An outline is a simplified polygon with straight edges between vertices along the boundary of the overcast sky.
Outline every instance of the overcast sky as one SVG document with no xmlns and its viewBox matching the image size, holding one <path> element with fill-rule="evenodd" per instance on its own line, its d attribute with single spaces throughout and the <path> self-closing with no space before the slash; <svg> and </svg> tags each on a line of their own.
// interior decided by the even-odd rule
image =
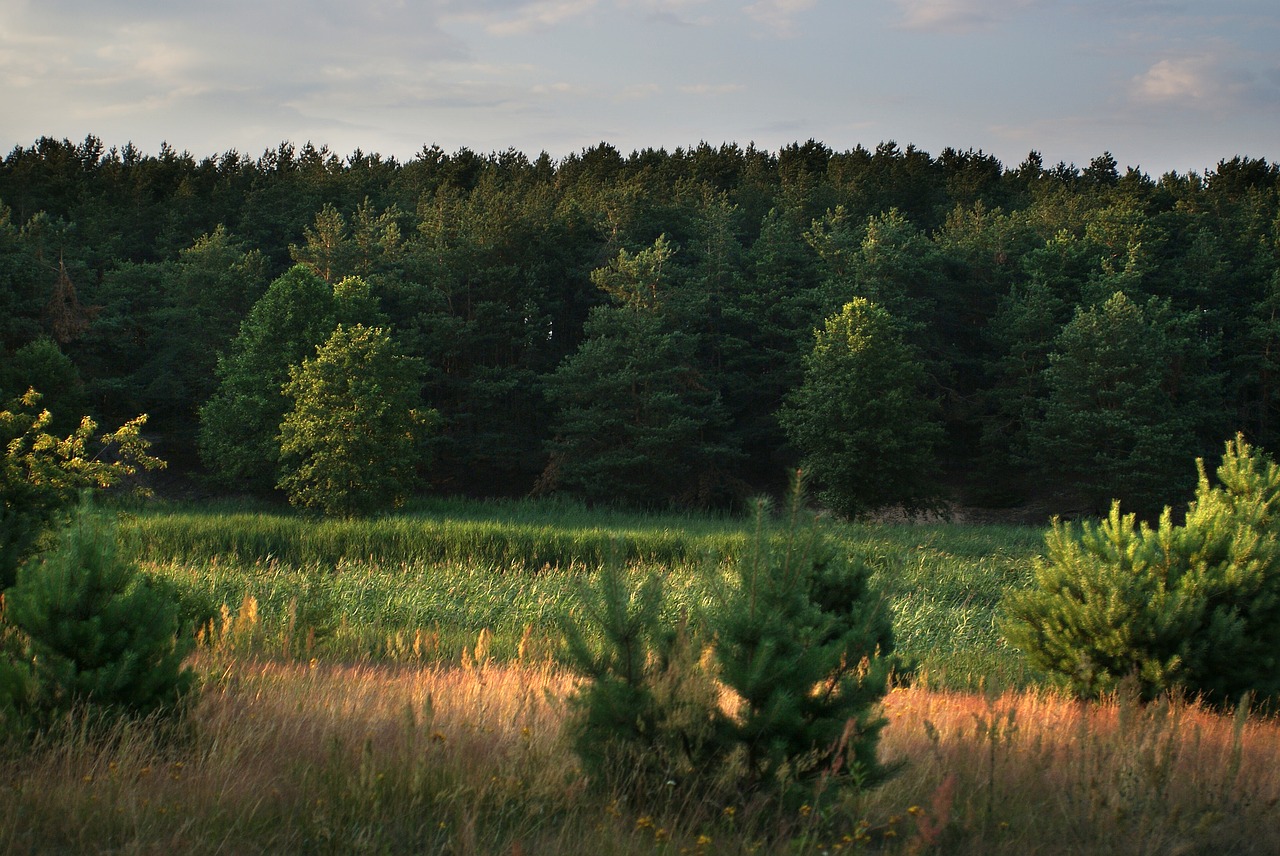
<svg viewBox="0 0 1280 856">
<path fill-rule="evenodd" d="M 47 135 L 79 142 L 87 134 L 154 154 L 163 140 L 200 158 L 233 149 L 254 156 L 284 140 L 409 159 L 426 144 L 488 153 L 512 148 L 557 159 L 604 141 L 622 150 L 734 142 L 771 150 L 812 137 L 839 151 L 890 140 L 938 154 L 944 147 L 983 149 L 1013 168 L 1034 148 L 1050 165 L 1062 160 L 1083 166 L 1104 151 L 1152 175 L 1205 170 L 1236 154 L 1280 161 L 1280 2 L 1273 0 L 711 0 L 126 0 L 0 0 L 0 144 L 5 152 Z"/>
</svg>

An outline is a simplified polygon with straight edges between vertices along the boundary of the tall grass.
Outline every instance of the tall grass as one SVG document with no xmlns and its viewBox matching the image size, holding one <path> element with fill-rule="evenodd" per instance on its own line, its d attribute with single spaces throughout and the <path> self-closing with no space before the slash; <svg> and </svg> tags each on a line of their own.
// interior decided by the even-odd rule
<svg viewBox="0 0 1280 856">
<path fill-rule="evenodd" d="M 736 518 L 689 515 L 646 515 L 588 511 L 572 504 L 438 502 L 399 516 L 359 521 L 323 520 L 280 511 L 178 509 L 136 514 L 124 525 L 126 540 L 151 569 L 181 590 L 193 616 L 202 624 L 218 619 L 224 607 L 234 614 L 247 597 L 255 599 L 272 652 L 343 659 L 401 660 L 406 651 L 456 660 L 464 642 L 484 627 L 493 632 L 495 656 L 511 656 L 529 630 L 540 643 L 551 644 L 557 615 L 574 603 L 581 578 L 609 559 L 623 562 L 638 575 L 656 572 L 665 576 L 675 609 L 696 609 L 714 595 L 713 579 L 749 538 L 749 523 Z M 1042 532 L 1030 527 L 927 525 L 833 525 L 830 531 L 851 552 L 865 557 L 891 600 L 899 654 L 916 668 L 916 679 L 939 687 L 1026 686 L 1041 679 L 1001 638 L 997 628 L 999 601 L 1007 589 L 1027 584 L 1031 557 L 1041 550 Z"/>
<path fill-rule="evenodd" d="M 460 668 L 269 662 L 205 653 L 198 664 L 212 679 L 180 731 L 159 734 L 146 723 L 122 723 L 108 740 L 89 740 L 72 719 L 64 732 L 27 753 L 0 758 L 0 852 L 66 852 L 582 854 L 782 853 L 1097 854 L 1273 854 L 1280 851 L 1280 722 L 1212 713 L 1191 703 L 1142 708 L 1121 699 L 1083 706 L 1046 693 L 961 694 L 913 688 L 896 690 L 886 698 L 882 752 L 904 763 L 899 775 L 877 790 L 851 796 L 820 815 L 805 808 L 783 816 L 748 804 L 690 805 L 655 794 L 645 805 L 629 804 L 585 781 L 560 732 L 569 678 L 545 662 L 470 661 Z"/>
<path fill-rule="evenodd" d="M 898 649 L 918 664 L 915 678 L 885 698 L 881 754 L 902 768 L 884 787 L 786 814 L 754 804 L 688 804 L 670 792 L 633 805 L 585 780 L 560 731 L 571 678 L 554 666 L 555 615 L 573 604 L 579 582 L 607 556 L 624 556 L 635 574 L 664 573 L 678 609 L 698 609 L 717 588 L 711 584 L 746 533 L 734 519 L 587 515 L 576 506 L 441 504 L 384 520 L 349 523 L 318 521 L 276 511 L 138 511 L 126 533 L 154 576 L 169 582 L 192 615 L 206 619 L 196 665 L 206 677 L 205 689 L 178 728 L 123 721 L 105 738 L 74 715 L 28 751 L 0 755 L 0 852 L 88 852 L 573 854 L 852 853 L 900 854 L 1272 854 L 1280 851 L 1280 724 L 1274 718 L 1223 715 L 1183 701 L 1146 706 L 1115 698 L 1096 704 L 1071 703 L 1044 688 L 1000 639 L 996 626 L 1002 593 L 1026 583 L 1030 557 L 1041 550 L 1040 530 L 1008 527 L 848 526 L 833 529 L 848 550 L 866 556 L 893 602 Z"/>
<path fill-rule="evenodd" d="M 877 569 L 876 580 L 887 593 L 894 616 L 894 629 L 900 655 L 918 665 L 915 679 L 928 685 L 958 689 L 1029 686 L 1046 679 L 1029 668 L 1023 655 L 1007 645 L 999 630 L 1000 602 L 1007 591 L 1027 586 L 1031 580 L 1031 559 L 1043 550 L 1043 532 L 1033 527 L 1019 526 L 900 525 L 886 526 L 848 526 L 840 530 L 850 549 L 866 554 Z"/>
<path fill-rule="evenodd" d="M 245 561 L 272 560 L 299 565 L 335 564 L 344 560 L 387 564 L 466 564 L 532 570 L 578 565 L 597 566 L 610 557 L 626 562 L 683 564 L 714 555 L 724 555 L 739 548 L 745 537 L 742 524 L 728 519 L 687 517 L 593 516 L 576 507 L 529 503 L 523 505 L 453 504 L 440 509 L 371 519 L 320 519 L 283 511 L 206 511 L 182 509 L 133 515 L 123 526 L 123 535 L 138 558 L 153 560 L 200 561 L 216 557 Z"/>
</svg>

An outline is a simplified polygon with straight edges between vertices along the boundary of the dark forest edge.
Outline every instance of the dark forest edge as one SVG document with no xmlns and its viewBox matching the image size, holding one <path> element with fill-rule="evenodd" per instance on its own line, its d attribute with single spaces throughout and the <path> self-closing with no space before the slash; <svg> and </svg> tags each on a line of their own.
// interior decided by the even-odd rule
<svg viewBox="0 0 1280 856">
<path fill-rule="evenodd" d="M 79 144 L 44 137 L 0 162 L 0 396 L 6 401 L 38 388 L 62 437 L 86 411 L 111 425 L 148 413 L 147 433 L 179 479 L 158 488 L 195 495 L 340 496 L 331 423 L 340 401 L 365 414 L 391 401 L 414 418 L 400 425 L 369 424 L 364 466 L 396 477 L 379 495 L 568 496 L 598 505 L 736 508 L 761 491 L 777 492 L 797 462 L 812 473 L 827 507 L 855 516 L 885 505 L 1030 507 L 1041 522 L 1050 512 L 1099 513 L 1116 497 L 1148 518 L 1192 496 L 1195 457 L 1212 458 L 1238 430 L 1261 447 L 1276 448 L 1280 281 L 1280 166 L 1235 156 L 1206 173 L 1150 177 L 1104 153 L 1085 166 L 1046 166 L 1035 152 L 1014 169 L 981 152 L 946 149 L 938 156 L 892 143 L 837 152 L 814 140 L 770 152 L 730 145 L 621 153 L 605 143 L 563 159 L 427 147 L 410 161 L 286 144 L 255 159 L 232 152 L 202 160 L 164 145 L 157 156 L 87 138 Z M 378 367 L 361 391 L 334 382 L 366 364 Z M 355 493 L 319 507 L 342 514 L 369 510 Z"/>
</svg>

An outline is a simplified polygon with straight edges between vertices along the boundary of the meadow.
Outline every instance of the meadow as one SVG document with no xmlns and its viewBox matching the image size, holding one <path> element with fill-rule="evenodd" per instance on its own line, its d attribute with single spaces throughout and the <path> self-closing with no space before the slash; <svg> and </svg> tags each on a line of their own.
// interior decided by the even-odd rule
<svg viewBox="0 0 1280 856">
<path fill-rule="evenodd" d="M 121 722 L 104 736 L 74 717 L 29 752 L 5 757 L 0 768 L 0 846 L 5 852 L 378 853 L 1210 853 L 1280 853 L 1280 722 L 1264 712 L 1222 712 L 1174 699 L 1147 706 L 1117 696 L 1091 705 L 1069 700 L 1000 639 L 999 609 L 1002 593 L 1025 584 L 1044 537 L 1039 527 L 832 524 L 832 535 L 871 564 L 892 605 L 897 649 L 905 664 L 884 702 L 883 758 L 902 765 L 880 788 L 786 811 L 754 803 L 711 805 L 684 802 L 674 790 L 638 804 L 589 786 L 560 731 L 574 678 L 556 663 L 558 617 L 573 606 L 579 586 L 605 561 L 618 561 L 638 576 L 659 571 L 676 594 L 671 608 L 696 610 L 714 596 L 717 562 L 746 542 L 749 526 L 740 518 L 615 514 L 555 503 L 460 503 L 441 500 L 383 519 L 339 522 L 244 506 L 139 508 L 125 517 L 121 535 L 150 574 L 171 588 L 202 632 L 194 663 L 205 684 L 188 714 L 175 724 Z"/>
</svg>

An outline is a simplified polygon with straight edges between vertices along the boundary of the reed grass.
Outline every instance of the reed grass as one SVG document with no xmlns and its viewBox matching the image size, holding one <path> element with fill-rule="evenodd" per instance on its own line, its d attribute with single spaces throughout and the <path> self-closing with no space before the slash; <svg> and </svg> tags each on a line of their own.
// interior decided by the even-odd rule
<svg viewBox="0 0 1280 856">
<path fill-rule="evenodd" d="M 193 617 L 203 624 L 253 597 L 269 632 L 273 654 L 398 661 L 407 650 L 420 657 L 424 646 L 406 647 L 407 640 L 436 640 L 426 648 L 455 662 L 464 641 L 484 627 L 493 632 L 495 656 L 511 656 L 528 630 L 551 645 L 557 615 L 572 603 L 581 580 L 608 559 L 625 563 L 638 575 L 658 572 L 672 589 L 674 609 L 695 609 L 713 596 L 712 579 L 749 539 L 749 522 L 728 516 L 625 513 L 595 510 L 564 502 L 469 502 L 438 500 L 420 503 L 405 514 L 374 520 L 323 520 L 272 508 L 182 507 L 138 511 L 123 524 L 126 540 L 151 569 L 183 591 Z M 938 687 L 1029 686 L 1044 680 L 999 636 L 998 604 L 1006 590 L 1028 584 L 1030 560 L 1043 546 L 1042 532 L 1034 527 L 933 525 L 833 525 L 829 530 L 850 552 L 866 557 L 890 599 L 899 654 L 915 667 L 915 679 Z"/>
<path fill-rule="evenodd" d="M 123 538 L 137 557 L 143 560 L 197 562 L 214 558 L 247 562 L 274 561 L 297 565 L 331 565 L 346 561 L 386 564 L 454 564 L 483 565 L 532 571 L 579 565 L 597 567 L 606 560 L 681 565 L 731 553 L 740 548 L 746 536 L 744 524 L 725 518 L 616 515 L 590 517 L 575 509 L 528 502 L 522 512 L 518 506 L 455 504 L 442 509 L 368 519 L 322 519 L 285 511 L 209 511 L 183 508 L 130 515 L 122 527 Z"/>
<path fill-rule="evenodd" d="M 1046 692 L 960 693 L 901 687 L 886 697 L 882 753 L 904 766 L 881 788 L 783 817 L 753 804 L 687 805 L 657 794 L 646 805 L 628 804 L 584 781 L 561 733 L 565 697 L 573 680 L 547 661 L 496 662 L 479 653 L 460 666 L 399 666 L 239 659 L 206 650 L 196 661 L 209 683 L 180 728 L 158 731 L 149 723 L 122 723 L 106 738 L 91 739 L 72 717 L 64 729 L 30 751 L 0 759 L 0 851 L 11 853 L 294 853 L 613 854 L 762 853 L 1113 854 L 1273 854 L 1280 851 L 1280 724 L 1275 719 L 1215 713 L 1192 703 L 1166 703 L 1143 708 L 1121 698 L 1083 705 Z"/>
</svg>

